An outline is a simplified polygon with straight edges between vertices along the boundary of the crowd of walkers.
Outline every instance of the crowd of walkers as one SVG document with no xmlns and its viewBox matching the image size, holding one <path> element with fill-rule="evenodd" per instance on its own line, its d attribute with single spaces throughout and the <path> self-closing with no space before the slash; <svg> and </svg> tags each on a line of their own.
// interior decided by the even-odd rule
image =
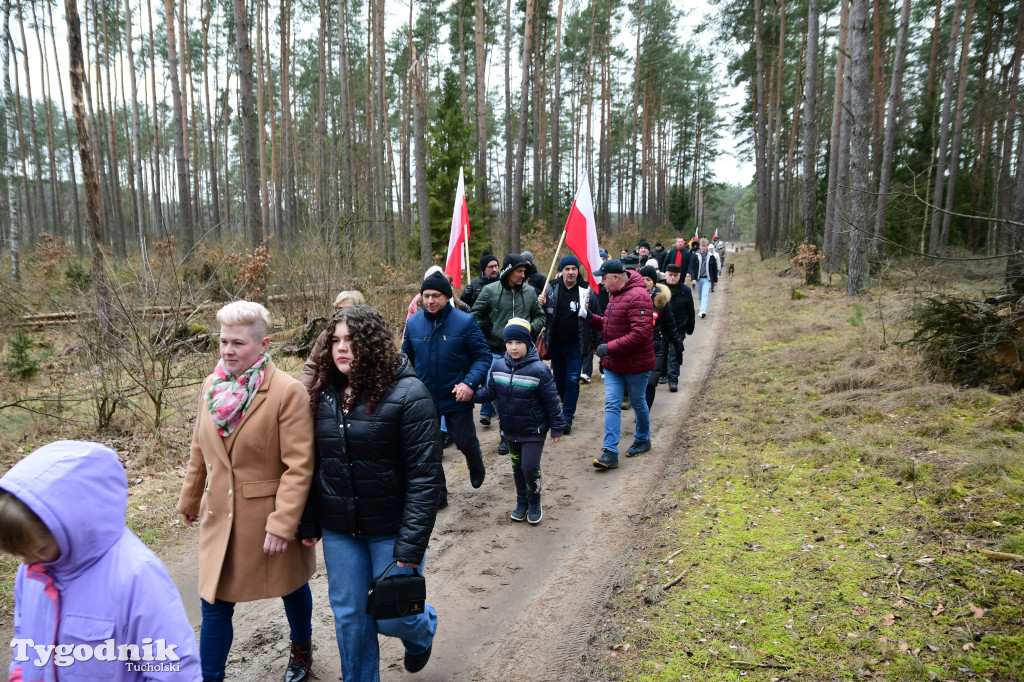
<svg viewBox="0 0 1024 682">
<path fill-rule="evenodd" d="M 479 424 L 488 428 L 496 418 L 501 432 L 499 453 L 509 454 L 517 498 L 509 518 L 537 525 L 543 519 L 541 461 L 544 442 L 572 434 L 581 384 L 603 377 L 605 436 L 593 466 L 602 472 L 617 468 L 623 407 L 632 407 L 636 425 L 627 458 L 651 450 L 650 411 L 660 383 L 677 392 L 685 338 L 706 313 L 725 255 L 703 239 L 689 244 L 680 236 L 671 250 L 642 241 L 612 261 L 602 249 L 595 291 L 575 255 L 562 257 L 552 282 L 538 272 L 530 253 L 480 256 L 480 273 L 458 296 L 439 267 L 427 271 L 410 306 L 399 350 L 389 325 L 358 291 L 343 291 L 298 380 L 277 368 L 269 355 L 271 315 L 259 302 L 235 301 L 218 311 L 220 359 L 200 390 L 188 464 L 177 508 L 185 525 L 200 525 L 198 576 L 202 621 L 197 645 L 176 590 L 161 562 L 124 525 L 128 486 L 116 453 L 99 444 L 64 440 L 38 449 L 0 478 L 0 550 L 23 559 L 15 584 L 15 639 L 9 679 L 36 680 L 74 677 L 74 670 L 125 680 L 223 680 L 233 638 L 232 617 L 236 603 L 280 597 L 289 628 L 290 650 L 285 682 L 304 682 L 313 676 L 311 575 L 315 572 L 315 545 L 322 546 L 343 677 L 348 682 L 380 680 L 379 633 L 402 640 L 407 671 L 420 671 L 429 661 L 438 617 L 431 604 L 405 616 L 378 620 L 367 611 L 367 593 L 375 576 L 421 573 L 437 512 L 449 504 L 441 450 L 450 441 L 464 455 L 472 488 L 484 485 L 486 470 L 474 419 L 474 405 L 480 403 Z M 16 642 L 28 642 L 103 644 L 109 637 L 128 658 L 109 658 L 71 645 L 71 660 L 20 655 Z M 91 498 L 90 515 L 76 513 L 75 498 Z M 169 664 L 151 654 L 157 642 L 173 655 Z"/>
</svg>

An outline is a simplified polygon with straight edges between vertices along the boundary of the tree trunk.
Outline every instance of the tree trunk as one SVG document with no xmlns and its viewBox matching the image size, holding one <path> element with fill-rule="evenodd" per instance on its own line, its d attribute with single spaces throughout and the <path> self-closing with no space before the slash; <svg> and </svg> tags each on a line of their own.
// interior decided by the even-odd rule
<svg viewBox="0 0 1024 682">
<path fill-rule="evenodd" d="M 896 124 L 902 93 L 902 84 L 911 4 L 911 0 L 903 0 L 900 22 L 888 99 L 886 106 L 884 142 L 880 167 L 874 230 L 875 246 L 875 255 L 880 256 L 884 234 L 887 206 L 889 195 L 896 130 Z"/>
<path fill-rule="evenodd" d="M 852 120 L 850 150 L 850 178 L 851 182 L 849 268 L 847 283 L 847 295 L 857 295 L 867 290 L 869 271 L 868 259 L 870 242 L 868 226 L 873 205 L 870 183 L 871 116 L 869 109 L 868 0 L 853 0 L 851 4 L 850 21 L 850 113 Z"/>
<path fill-rule="evenodd" d="M 517 254 L 520 250 L 521 212 L 526 145 L 527 137 L 531 50 L 533 29 L 533 20 L 535 4 L 534 0 L 526 0 L 526 5 L 522 60 L 518 131 L 515 162 L 515 176 L 513 182 L 513 191 L 506 240 L 506 252 Z"/>
<path fill-rule="evenodd" d="M 165 4 L 168 44 L 169 79 L 171 84 L 174 118 L 174 144 L 176 161 L 179 208 L 179 217 L 181 225 L 182 247 L 183 258 L 187 259 L 191 257 L 194 246 L 188 163 L 184 143 L 185 130 L 183 104 L 178 75 L 177 53 L 174 24 L 174 0 L 164 0 Z"/>
<path fill-rule="evenodd" d="M 100 199 L 98 179 L 94 165 L 89 131 L 84 102 L 84 72 L 80 22 L 76 0 L 65 0 L 72 97 L 72 104 L 85 189 L 87 222 L 90 228 L 90 242 L 92 257 L 92 284 L 103 319 L 109 323 L 111 303 L 105 268 L 105 259 L 101 246 L 101 221 L 102 205 Z"/>
<path fill-rule="evenodd" d="M 292 164 L 290 81 L 290 43 L 291 33 L 290 28 L 291 4 L 290 0 L 280 0 L 280 72 L 279 76 L 281 104 L 280 124 L 281 134 L 281 150 L 280 154 L 281 174 L 278 190 L 283 196 L 283 202 L 275 201 L 275 206 L 283 205 L 283 213 L 277 225 L 277 231 L 286 245 L 291 246 L 296 228 L 295 187 L 294 170 Z"/>
<path fill-rule="evenodd" d="M 49 230 L 50 221 L 44 191 L 42 173 L 43 166 L 39 149 L 36 139 L 35 101 L 32 94 L 31 76 L 29 68 L 28 48 L 24 26 L 24 21 L 22 8 L 23 2 L 17 2 L 19 27 L 22 46 L 22 52 L 25 56 L 24 67 L 26 78 L 26 88 L 29 130 L 26 137 L 27 141 L 27 148 L 31 149 L 35 171 L 35 192 L 37 205 L 42 217 L 40 224 L 44 230 Z M 29 239 L 34 243 L 36 236 L 35 226 L 33 226 Z"/>
<path fill-rule="evenodd" d="M 766 155 L 767 141 L 765 98 L 765 72 L 763 42 L 763 29 L 762 4 L 761 0 L 754 0 L 755 31 L 756 75 L 755 85 L 756 89 L 755 114 L 755 171 L 757 187 L 756 232 L 755 240 L 762 260 L 767 257 L 769 251 L 768 238 L 769 217 L 768 212 L 769 207 L 768 166 Z"/>
<path fill-rule="evenodd" d="M 4 159 L 4 173 L 7 186 L 8 233 L 8 244 L 10 249 L 11 277 L 14 282 L 20 282 L 21 213 L 20 208 L 20 195 L 17 188 L 16 176 L 17 172 L 17 160 L 12 148 L 17 135 L 14 112 L 15 95 L 12 89 L 10 75 L 11 48 L 10 23 L 11 3 L 17 0 L 4 0 L 3 10 L 2 43 L 0 50 L 2 62 L 4 93 L 5 100 L 2 114 L 4 121 L 4 137 L 2 148 Z"/>
<path fill-rule="evenodd" d="M 969 68 L 970 44 L 972 33 L 972 26 L 975 4 L 974 0 L 968 0 L 967 14 L 963 30 L 963 36 L 957 97 L 954 116 L 954 128 L 950 154 L 949 175 L 945 200 L 945 208 L 939 242 L 939 247 L 943 252 L 948 248 L 951 228 L 952 214 L 954 207 L 956 183 L 959 167 L 959 160 L 968 72 Z"/>
<path fill-rule="evenodd" d="M 551 193 L 552 202 L 551 219 L 551 229 L 560 232 L 562 228 L 560 221 L 559 209 L 560 199 L 560 175 L 561 171 L 560 160 L 560 119 L 559 115 L 561 108 L 561 67 L 563 0 L 559 0 L 558 7 L 557 24 L 555 48 L 554 83 L 554 97 L 551 112 L 552 150 Z"/>
<path fill-rule="evenodd" d="M 52 101 L 52 87 L 50 80 L 49 60 L 44 45 L 42 37 L 42 27 L 38 17 L 35 2 L 31 6 L 37 46 L 43 62 L 43 99 L 45 118 L 48 161 L 48 179 L 50 203 L 50 212 L 53 217 L 53 230 L 61 239 L 65 237 L 63 213 L 60 208 L 57 198 L 57 177 L 55 151 L 55 136 L 53 124 Z"/>
<path fill-rule="evenodd" d="M 218 184 L 218 158 L 214 142 L 214 119 L 212 111 L 212 101 L 209 84 L 211 76 L 209 68 L 209 34 L 213 11 L 213 5 L 207 3 L 204 7 L 203 26 L 203 55 L 204 73 L 203 78 L 207 136 L 207 154 L 209 166 L 209 179 L 213 213 L 212 217 L 213 237 L 216 242 L 220 242 L 221 234 L 221 225 L 220 194 Z"/>
<path fill-rule="evenodd" d="M 816 154 L 818 138 L 817 123 L 817 95 L 816 91 L 817 79 L 818 29 L 820 0 L 809 0 L 806 45 L 806 57 L 804 90 L 804 133 L 802 153 L 803 157 L 803 178 L 804 242 L 813 245 L 818 245 L 816 225 L 816 191 L 817 187 L 816 162 Z M 811 285 L 820 283 L 820 265 L 816 263 L 806 271 L 806 284 Z"/>
<path fill-rule="evenodd" d="M 139 254 L 140 261 L 145 269 L 148 265 L 145 225 L 142 210 L 141 191 L 136 191 L 135 183 L 137 166 L 140 189 L 142 184 L 142 141 L 140 133 L 139 97 L 135 64 L 132 31 L 133 25 L 130 4 L 129 0 L 124 0 L 125 16 L 125 26 L 128 32 L 125 38 L 127 49 L 132 99 L 132 137 L 134 141 L 134 160 L 129 163 L 129 181 L 133 197 L 134 219 L 138 236 Z"/>
<path fill-rule="evenodd" d="M 78 183 L 71 136 L 70 124 L 68 120 L 63 86 L 61 78 L 57 78 L 58 88 L 60 96 L 61 108 L 68 152 L 69 170 L 70 168 L 69 182 L 73 198 L 73 204 L 75 231 L 74 240 L 76 248 L 76 252 L 80 257 L 84 256 L 84 237 L 81 223 L 78 190 Z M 51 43 L 53 47 L 55 55 L 59 54 L 55 37 L 51 3 L 45 3 L 49 18 Z M 6 127 L 0 124 L 0 128 Z"/>
<path fill-rule="evenodd" d="M 511 0 L 506 0 L 505 38 L 504 45 L 505 50 L 504 77 L 505 103 L 505 199 L 504 204 L 506 236 L 507 243 L 512 225 L 513 181 L 514 156 L 512 128 L 511 88 L 510 81 L 510 66 L 511 54 L 510 50 L 511 38 Z M 515 220 L 517 226 L 519 222 L 518 215 Z"/>
<path fill-rule="evenodd" d="M 843 103 L 845 92 L 845 71 L 847 59 L 845 55 L 847 47 L 850 1 L 842 0 L 837 55 L 836 82 L 834 91 L 833 110 L 830 138 L 830 151 L 826 203 L 826 211 L 823 238 L 823 252 L 827 269 L 831 273 L 837 271 L 840 257 L 834 248 L 836 241 L 834 235 L 837 230 L 838 211 L 843 202 L 841 196 L 845 196 L 845 192 L 840 192 L 838 181 L 840 173 L 841 141 L 841 133 L 843 125 Z"/>
<path fill-rule="evenodd" d="M 152 174 L 153 210 L 157 234 L 167 237 L 167 232 L 163 218 L 161 173 L 160 168 L 160 155 L 162 147 L 159 120 L 159 108 L 155 106 L 152 113 L 153 133 L 154 137 L 152 149 Z M 149 48 L 151 83 L 151 93 L 153 102 L 157 102 L 156 69 L 154 39 L 153 35 L 155 23 L 153 17 L 151 0 L 147 0 L 147 9 L 149 21 Z"/>
<path fill-rule="evenodd" d="M 1018 12 L 1015 48 L 1009 66 L 1010 74 L 1005 102 L 1006 110 L 1002 139 L 1000 171 L 996 195 L 997 208 L 996 212 L 999 219 L 1009 219 L 1013 214 L 1013 183 L 1011 173 L 1013 153 L 1013 143 L 1021 69 L 1021 61 L 1024 54 L 1024 12 Z M 1012 237 L 1013 231 L 1012 225 L 1009 230 L 1002 229 L 1001 233 Z M 1024 254 L 1016 253 L 1012 258 L 1024 258 Z M 1018 157 L 1017 169 L 1021 164 L 1020 156 Z M 1019 267 L 1024 273 L 1024 261 Z M 1010 279 L 1008 274 L 1006 283 L 1010 286 Z M 1008 250 L 1010 240 L 1005 240 Z M 1018 176 L 1023 175 L 1018 169 Z M 1019 241 L 1018 244 L 1024 244 L 1024 241 Z M 1008 273 L 1010 268 L 1008 263 Z"/>
<path fill-rule="evenodd" d="M 483 214 L 485 225 L 491 212 L 488 202 L 487 154 L 488 141 L 487 128 L 487 106 L 486 73 L 487 54 L 486 43 L 485 0 L 475 0 L 475 21 L 474 26 L 475 36 L 475 94 L 476 116 L 476 156 L 475 181 L 477 202 Z"/>
<path fill-rule="evenodd" d="M 418 210 L 421 268 L 422 272 L 431 266 L 432 260 L 428 191 L 426 176 L 425 122 L 426 118 L 426 100 L 423 88 L 423 75 L 417 58 L 415 45 L 410 42 L 411 78 L 414 104 L 413 109 L 414 137 L 416 164 L 416 201 Z"/>
<path fill-rule="evenodd" d="M 948 50 L 939 133 L 940 137 L 931 212 L 931 221 L 928 253 L 934 255 L 942 249 L 940 238 L 941 234 L 942 213 L 939 207 L 943 205 L 943 189 L 945 177 L 949 139 L 949 121 L 951 113 L 953 79 L 956 60 L 956 48 L 961 22 L 962 0 L 956 0 L 953 12 L 952 25 L 948 43 Z"/>
<path fill-rule="evenodd" d="M 347 34 L 346 0 L 338 0 L 339 68 L 339 110 L 340 126 L 342 134 L 341 153 L 342 161 L 341 165 L 342 179 L 341 186 L 343 213 L 349 213 L 353 212 L 354 183 L 350 152 L 352 143 L 351 132 L 351 122 L 349 116 L 349 82 Z"/>
<path fill-rule="evenodd" d="M 257 147 L 257 124 L 255 106 L 253 99 L 253 58 L 245 0 L 232 0 L 236 32 L 237 68 L 239 76 L 240 114 L 242 131 L 240 150 L 246 208 L 245 213 L 245 226 L 249 239 L 250 249 L 254 251 L 260 246 L 264 238 L 261 204 L 259 161 L 260 156 Z"/>
</svg>

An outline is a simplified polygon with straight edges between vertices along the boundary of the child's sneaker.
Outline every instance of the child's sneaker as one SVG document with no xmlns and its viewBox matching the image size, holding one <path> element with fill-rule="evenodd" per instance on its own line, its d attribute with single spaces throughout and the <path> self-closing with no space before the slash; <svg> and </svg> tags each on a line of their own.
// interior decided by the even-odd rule
<svg viewBox="0 0 1024 682">
<path fill-rule="evenodd" d="M 511 520 L 518 522 L 526 520 L 528 513 L 528 496 L 525 494 L 519 494 L 517 497 L 517 505 L 510 515 Z"/>
<path fill-rule="evenodd" d="M 528 494 L 528 510 L 527 519 L 530 524 L 536 524 L 540 522 L 542 518 L 542 510 L 540 498 L 540 492 Z"/>
</svg>

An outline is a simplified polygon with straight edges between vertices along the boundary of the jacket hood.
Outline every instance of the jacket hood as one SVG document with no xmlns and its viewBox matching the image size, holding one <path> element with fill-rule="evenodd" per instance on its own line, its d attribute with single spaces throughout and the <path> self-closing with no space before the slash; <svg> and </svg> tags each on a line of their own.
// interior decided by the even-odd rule
<svg viewBox="0 0 1024 682">
<path fill-rule="evenodd" d="M 527 272 L 529 269 L 529 262 L 519 254 L 509 254 L 505 257 L 499 277 L 503 284 L 508 285 L 507 278 L 510 273 L 517 268 L 523 266 L 527 266 Z"/>
<path fill-rule="evenodd" d="M 661 310 L 668 304 L 671 298 L 671 292 L 666 285 L 656 283 L 651 292 L 653 303 L 655 308 Z"/>
<path fill-rule="evenodd" d="M 110 549 L 121 537 L 125 529 L 125 513 L 128 495 L 126 474 L 115 452 L 106 446 L 94 442 L 72 441 L 58 441 L 39 448 L 16 464 L 0 480 L 0 487 L 10 492 L 30 508 L 45 524 L 57 541 L 61 554 L 57 560 L 47 565 L 52 572 L 71 578 L 87 568 Z"/>
<path fill-rule="evenodd" d="M 394 381 L 398 381 L 400 379 L 409 377 L 418 378 L 418 376 L 415 372 L 414 368 L 408 357 L 403 353 L 401 356 L 401 360 L 395 374 Z"/>
</svg>

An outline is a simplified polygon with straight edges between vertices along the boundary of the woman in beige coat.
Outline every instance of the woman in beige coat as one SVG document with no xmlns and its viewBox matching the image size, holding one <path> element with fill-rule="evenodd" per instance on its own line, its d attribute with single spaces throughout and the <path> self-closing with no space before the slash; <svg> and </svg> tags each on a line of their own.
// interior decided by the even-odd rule
<svg viewBox="0 0 1024 682">
<path fill-rule="evenodd" d="M 204 681 L 222 681 L 232 638 L 231 619 L 235 602 L 282 596 L 291 632 L 291 655 L 285 677 L 286 682 L 300 682 L 310 677 L 312 596 L 307 582 L 315 569 L 315 551 L 296 540 L 296 532 L 310 488 L 315 461 L 312 418 L 307 393 L 299 382 L 274 366 L 268 355 L 270 313 L 259 303 L 240 301 L 224 306 L 217 314 L 220 330 L 220 363 L 203 385 L 191 447 L 191 456 L 177 508 L 187 525 L 201 522 L 199 537 L 199 592 L 202 602 L 200 653 Z"/>
</svg>

